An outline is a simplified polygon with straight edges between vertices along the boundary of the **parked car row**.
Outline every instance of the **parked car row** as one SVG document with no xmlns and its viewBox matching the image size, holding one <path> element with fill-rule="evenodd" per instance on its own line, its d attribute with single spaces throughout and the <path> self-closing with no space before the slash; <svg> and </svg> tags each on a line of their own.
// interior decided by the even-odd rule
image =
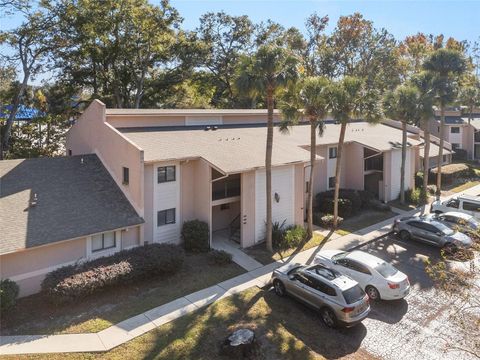
<svg viewBox="0 0 480 360">
<path fill-rule="evenodd" d="M 312 266 L 293 263 L 285 265 L 273 271 L 271 282 L 276 294 L 280 296 L 290 295 L 319 311 L 320 317 L 327 326 L 332 327 L 340 325 L 348 327 L 354 326 L 367 317 L 370 311 L 370 301 L 402 299 L 410 293 L 410 282 L 406 275 L 384 260 L 362 251 L 323 250 L 315 256 Z M 473 239 L 468 235 L 480 230 L 480 201 L 479 197 L 459 196 L 445 201 L 437 201 L 432 204 L 430 214 L 419 216 L 409 216 L 395 220 L 392 229 L 403 241 L 416 240 L 445 249 L 452 250 L 471 247 Z"/>
<path fill-rule="evenodd" d="M 460 212 L 435 213 L 419 216 L 410 216 L 396 219 L 391 230 L 400 237 L 403 241 L 416 240 L 451 251 L 461 248 L 467 248 L 471 247 L 473 241 L 470 235 L 474 232 L 480 230 L 480 222 L 472 215 Z"/>
<path fill-rule="evenodd" d="M 322 320 L 328 327 L 335 327 L 340 325 L 348 327 L 354 326 L 366 318 L 370 311 L 369 300 L 389 300 L 400 299 L 406 296 L 410 290 L 410 284 L 407 276 L 385 261 L 370 254 L 360 251 L 349 252 L 337 250 L 320 251 L 315 257 L 313 265 L 287 264 L 275 270 L 272 275 L 272 284 L 277 295 L 282 296 L 288 294 L 319 311 Z"/>
</svg>

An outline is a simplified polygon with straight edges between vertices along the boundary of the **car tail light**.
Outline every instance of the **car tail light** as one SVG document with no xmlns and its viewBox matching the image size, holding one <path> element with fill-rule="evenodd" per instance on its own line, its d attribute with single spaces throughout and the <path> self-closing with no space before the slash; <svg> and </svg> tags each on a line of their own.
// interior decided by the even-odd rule
<svg viewBox="0 0 480 360">
<path fill-rule="evenodd" d="M 389 288 L 392 289 L 397 289 L 401 286 L 397 283 L 388 283 Z"/>
<path fill-rule="evenodd" d="M 353 312 L 355 308 L 356 307 L 346 307 L 342 309 L 342 312 L 347 313 Z"/>
</svg>

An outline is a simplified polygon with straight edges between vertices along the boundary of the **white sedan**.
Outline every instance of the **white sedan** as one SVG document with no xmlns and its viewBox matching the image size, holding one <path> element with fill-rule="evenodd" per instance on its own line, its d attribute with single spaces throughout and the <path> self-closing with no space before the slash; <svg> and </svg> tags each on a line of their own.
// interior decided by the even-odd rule
<svg viewBox="0 0 480 360">
<path fill-rule="evenodd" d="M 321 264 L 326 267 L 334 269 L 350 277 L 358 282 L 372 300 L 392 300 L 404 298 L 410 292 L 410 284 L 407 276 L 390 264 L 379 258 L 364 252 L 360 251 L 347 252 L 339 250 L 325 250 L 319 252 L 314 259 L 314 264 Z"/>
</svg>

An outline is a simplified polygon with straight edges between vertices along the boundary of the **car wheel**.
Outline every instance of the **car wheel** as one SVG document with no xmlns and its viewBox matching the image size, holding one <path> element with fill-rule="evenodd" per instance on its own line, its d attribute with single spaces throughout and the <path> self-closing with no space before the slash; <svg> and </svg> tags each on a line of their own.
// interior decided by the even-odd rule
<svg viewBox="0 0 480 360">
<path fill-rule="evenodd" d="M 375 301 L 377 301 L 381 299 L 379 292 L 375 287 L 371 286 L 367 286 L 365 290 L 370 300 Z"/>
<path fill-rule="evenodd" d="M 333 328 L 337 326 L 337 320 L 336 316 L 331 308 L 325 307 L 320 310 L 320 315 L 324 324 L 329 328 Z"/>
<path fill-rule="evenodd" d="M 286 292 L 284 284 L 279 280 L 276 280 L 273 282 L 274 290 L 277 295 L 282 297 L 286 295 Z"/>
<path fill-rule="evenodd" d="M 409 241 L 411 237 L 409 232 L 405 230 L 401 230 L 403 231 L 400 231 L 399 235 L 401 240 L 405 241 Z"/>
</svg>

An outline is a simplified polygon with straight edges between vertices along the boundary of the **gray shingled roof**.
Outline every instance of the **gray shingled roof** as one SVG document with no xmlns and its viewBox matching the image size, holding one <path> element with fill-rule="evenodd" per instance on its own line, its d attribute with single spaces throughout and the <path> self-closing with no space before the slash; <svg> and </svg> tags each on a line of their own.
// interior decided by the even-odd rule
<svg viewBox="0 0 480 360">
<path fill-rule="evenodd" d="M 141 224 L 145 221 L 138 215 L 96 155 L 84 155 L 58 158 L 42 158 L 22 160 L 8 160 L 0 161 L 0 249 L 0 254 L 76 238 L 110 230 Z M 36 193 L 37 199 L 36 205 L 30 206 Z"/>
<path fill-rule="evenodd" d="M 129 128 L 119 129 L 125 136 L 144 150 L 144 162 L 151 162 L 195 158 L 203 158 L 225 173 L 236 173 L 265 167 L 266 125 L 261 126 L 218 126 L 217 130 L 204 131 L 204 127 L 183 127 Z M 272 165 L 276 166 L 309 161 L 310 152 L 306 150 L 310 143 L 310 125 L 299 125 L 291 127 L 288 134 L 282 134 L 275 128 L 273 147 Z M 401 130 L 381 124 L 375 126 L 362 122 L 348 124 L 344 142 L 356 142 L 379 151 L 387 151 L 400 148 L 402 136 Z M 341 125 L 327 124 L 323 136 L 317 136 L 317 145 L 337 144 Z M 421 144 L 419 140 L 409 139 L 408 146 L 414 146 Z"/>
</svg>

